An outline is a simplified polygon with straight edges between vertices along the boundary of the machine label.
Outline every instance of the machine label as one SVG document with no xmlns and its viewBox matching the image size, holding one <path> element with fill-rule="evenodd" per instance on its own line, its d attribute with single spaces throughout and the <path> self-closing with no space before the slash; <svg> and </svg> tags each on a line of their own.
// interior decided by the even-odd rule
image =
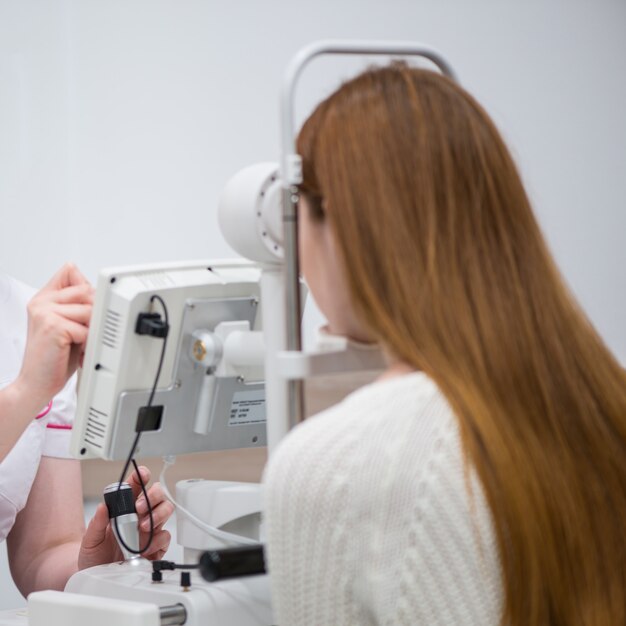
<svg viewBox="0 0 626 626">
<path fill-rule="evenodd" d="M 234 393 L 230 413 L 229 422 L 229 426 L 238 426 L 242 425 L 263 423 L 266 421 L 265 402 L 265 394 L 264 390 L 252 390 L 250 391 L 243 391 Z"/>
</svg>

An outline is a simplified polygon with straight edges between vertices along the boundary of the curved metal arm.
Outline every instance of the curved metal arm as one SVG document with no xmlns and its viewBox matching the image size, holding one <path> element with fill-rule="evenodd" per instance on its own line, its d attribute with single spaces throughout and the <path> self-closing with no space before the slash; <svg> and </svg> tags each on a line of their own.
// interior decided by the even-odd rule
<svg viewBox="0 0 626 626">
<path fill-rule="evenodd" d="M 281 95 L 281 176 L 283 188 L 282 201 L 283 223 L 283 235 L 286 290 L 286 348 L 290 351 L 301 351 L 301 308 L 299 273 L 297 211 L 298 194 L 297 185 L 302 181 L 301 160 L 296 151 L 296 138 L 294 126 L 294 95 L 298 80 L 306 66 L 315 58 L 322 55 L 363 55 L 410 56 L 426 58 L 436 65 L 444 75 L 456 80 L 455 74 L 452 68 L 439 52 L 425 45 L 409 42 L 331 40 L 317 42 L 303 48 L 295 55 L 289 64 L 284 76 Z M 302 381 L 288 381 L 288 394 L 289 428 L 302 420 L 304 414 Z"/>
<path fill-rule="evenodd" d="M 324 55 L 357 55 L 412 56 L 426 58 L 439 68 L 442 73 L 452 79 L 457 80 L 455 73 L 451 66 L 437 50 L 422 44 L 411 42 L 371 41 L 344 40 L 326 40 L 313 43 L 299 50 L 289 63 L 285 72 L 282 85 L 281 99 L 281 177 L 285 188 L 299 184 L 301 180 L 290 166 L 289 157 L 296 154 L 295 141 L 294 116 L 294 94 L 299 79 L 306 66 L 317 57 Z"/>
</svg>

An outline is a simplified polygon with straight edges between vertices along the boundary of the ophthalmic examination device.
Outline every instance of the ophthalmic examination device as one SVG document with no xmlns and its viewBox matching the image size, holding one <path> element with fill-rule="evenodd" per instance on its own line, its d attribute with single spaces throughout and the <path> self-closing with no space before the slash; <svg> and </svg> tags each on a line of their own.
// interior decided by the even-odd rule
<svg viewBox="0 0 626 626">
<path fill-rule="evenodd" d="M 347 341 L 332 350 L 302 351 L 300 326 L 304 291 L 300 282 L 297 249 L 297 205 L 302 162 L 296 152 L 293 114 L 295 89 L 303 69 L 319 55 L 377 55 L 426 58 L 452 79 L 452 69 L 439 53 L 420 44 L 396 42 L 323 41 L 304 48 L 291 60 L 285 75 L 281 98 L 281 164 L 261 163 L 242 170 L 228 182 L 219 202 L 219 222 L 225 239 L 243 259 L 198 261 L 108 269 L 100 272 L 79 390 L 78 405 L 70 449 L 76 458 L 128 459 L 133 456 L 164 456 L 164 473 L 175 455 L 203 451 L 268 446 L 270 454 L 282 437 L 303 418 L 303 380 L 313 376 L 381 368 L 382 358 L 378 352 L 353 350 Z M 257 484 L 185 479 L 176 485 L 177 542 L 184 547 L 184 565 L 165 561 L 153 563 L 141 558 L 132 493 L 123 482 L 105 487 L 105 500 L 125 561 L 81 570 L 70 579 L 64 592 L 43 591 L 29 595 L 27 610 L 0 614 L 0 625 L 67 626 L 115 624 L 121 626 L 209 625 L 268 626 L 274 622 L 262 546 L 261 487 Z"/>
</svg>

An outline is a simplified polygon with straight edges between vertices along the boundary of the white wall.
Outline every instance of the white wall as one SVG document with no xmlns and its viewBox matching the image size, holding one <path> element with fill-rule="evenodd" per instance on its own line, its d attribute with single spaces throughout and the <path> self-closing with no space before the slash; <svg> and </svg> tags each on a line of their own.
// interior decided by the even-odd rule
<svg viewBox="0 0 626 626">
<path fill-rule="evenodd" d="M 278 90 L 285 63 L 302 44 L 325 37 L 393 38 L 425 41 L 441 49 L 455 66 L 464 85 L 480 99 L 495 118 L 516 155 L 555 256 L 592 319 L 621 359 L 626 362 L 626 187 L 626 3 L 620 0 L 533 0 L 521 3 L 503 0 L 332 0 L 301 1 L 129 0 L 0 0 L 0 268 L 39 286 L 66 258 L 77 262 L 92 280 L 104 265 L 232 254 L 217 229 L 216 200 L 226 179 L 244 165 L 278 156 Z M 355 63 L 320 62 L 303 83 L 302 112 L 356 68 Z"/>
</svg>

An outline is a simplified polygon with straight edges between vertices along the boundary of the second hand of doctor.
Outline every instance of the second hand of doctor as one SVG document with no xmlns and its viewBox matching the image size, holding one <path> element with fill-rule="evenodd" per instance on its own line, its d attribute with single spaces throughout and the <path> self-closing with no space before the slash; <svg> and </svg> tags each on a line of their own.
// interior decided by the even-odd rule
<svg viewBox="0 0 626 626">
<path fill-rule="evenodd" d="M 105 506 L 100 504 L 86 530 L 84 524 L 81 489 L 80 462 L 73 459 L 42 458 L 42 464 L 51 464 L 38 473 L 29 498 L 29 504 L 20 514 L 8 540 L 9 559 L 14 580 L 24 597 L 32 592 L 47 589 L 63 590 L 69 578 L 79 570 L 96 565 L 123 560 L 112 531 Z M 155 483 L 147 491 L 152 508 L 155 530 L 149 550 L 141 556 L 154 560 L 162 558 L 169 546 L 171 535 L 163 526 L 173 511 L 173 506 L 165 497 L 159 483 Z M 140 528 L 140 540 L 144 546 L 147 541 L 148 514 L 138 478 L 134 472 L 127 478 L 135 496 Z M 139 469 L 146 486 L 150 479 L 150 471 L 141 465 Z"/>
</svg>

